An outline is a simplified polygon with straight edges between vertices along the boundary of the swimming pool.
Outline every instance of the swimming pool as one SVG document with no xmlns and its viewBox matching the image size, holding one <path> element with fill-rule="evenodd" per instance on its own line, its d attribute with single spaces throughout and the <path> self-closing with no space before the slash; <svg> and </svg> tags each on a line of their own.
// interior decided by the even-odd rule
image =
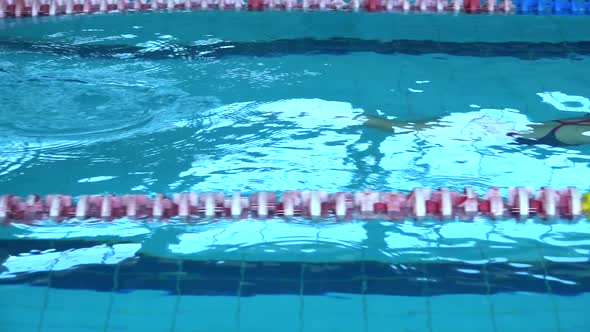
<svg viewBox="0 0 590 332">
<path fill-rule="evenodd" d="M 47 17 L 0 21 L 0 192 L 20 195 L 62 193 L 70 195 L 178 192 L 284 191 L 290 189 L 322 189 L 330 192 L 448 187 L 455 191 L 469 185 L 482 194 L 491 186 L 565 187 L 572 185 L 588 192 L 588 146 L 518 145 L 494 129 L 520 130 L 535 123 L 578 116 L 590 110 L 589 42 L 586 31 L 588 16 L 420 15 L 319 12 L 210 12 Z M 142 222 L 122 218 L 111 222 L 14 224 L 1 227 L 0 328 L 18 331 L 168 330 L 173 331 L 261 331 L 281 329 L 299 331 L 425 331 L 474 330 L 586 331 L 588 327 L 588 221 L 476 218 L 471 222 L 352 220 L 260 219 Z M 407 123 L 434 118 L 445 126 L 396 133 L 358 123 L 359 114 Z"/>
</svg>

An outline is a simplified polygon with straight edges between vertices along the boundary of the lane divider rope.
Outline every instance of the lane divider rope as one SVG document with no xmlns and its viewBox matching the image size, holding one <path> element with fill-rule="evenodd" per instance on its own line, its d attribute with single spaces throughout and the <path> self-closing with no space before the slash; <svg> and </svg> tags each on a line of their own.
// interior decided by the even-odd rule
<svg viewBox="0 0 590 332">
<path fill-rule="evenodd" d="M 237 191 L 228 196 L 222 193 L 175 193 L 170 196 L 158 194 L 152 197 L 145 195 L 82 195 L 77 198 L 59 194 L 42 197 L 38 195 L 23 197 L 8 195 L 0 195 L 0 220 L 6 222 L 27 223 L 49 219 L 55 221 L 97 219 L 111 220 L 124 217 L 141 220 L 150 219 L 165 220 L 171 218 L 194 220 L 201 218 L 228 218 L 232 219 L 306 216 L 304 217 L 335 217 L 342 220 L 359 219 L 374 219 L 398 221 L 427 218 L 471 220 L 477 216 L 493 219 L 510 218 L 525 219 L 531 217 L 546 219 L 575 219 L 590 214 L 590 193 L 581 194 L 577 187 L 558 189 L 543 187 L 535 191 L 521 186 L 508 188 L 506 199 L 502 196 L 500 188 L 492 187 L 481 197 L 472 187 L 466 187 L 461 193 L 447 188 L 434 190 L 426 188 L 415 188 L 408 193 L 364 191 L 351 193 L 339 192 L 330 194 L 322 190 L 284 191 L 278 194 L 273 192 L 257 192 L 247 196 Z"/>
<path fill-rule="evenodd" d="M 505 13 L 526 14 L 530 13 L 549 14 L 590 14 L 590 1 L 584 0 L 351 0 L 347 1 L 339 0 L 250 0 L 246 1 L 242 0 L 0 0 L 0 17 L 45 16 L 133 11 L 137 12 L 144 11 L 203 10 L 215 9 L 224 10 L 252 10 L 256 11 L 265 10 L 330 10 L 353 11 L 386 12 L 432 12 L 443 13 L 447 12 L 480 13 Z"/>
</svg>

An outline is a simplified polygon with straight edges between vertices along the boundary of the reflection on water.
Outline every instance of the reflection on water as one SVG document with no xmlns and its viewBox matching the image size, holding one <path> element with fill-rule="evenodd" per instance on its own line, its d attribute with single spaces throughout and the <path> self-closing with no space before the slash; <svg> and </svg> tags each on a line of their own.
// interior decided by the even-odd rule
<svg viewBox="0 0 590 332">
<path fill-rule="evenodd" d="M 51 287 L 93 289 L 103 291 L 134 289 L 162 290 L 177 294 L 176 281 L 183 284 L 183 295 L 234 295 L 235 285 L 245 278 L 253 283 L 242 296 L 266 294 L 298 294 L 301 290 L 298 282 L 304 273 L 306 282 L 331 280 L 305 290 L 305 294 L 360 293 L 359 283 L 362 278 L 372 284 L 367 294 L 403 295 L 422 296 L 424 287 L 428 287 L 428 295 L 461 293 L 486 294 L 510 291 L 546 292 L 548 282 L 554 294 L 577 294 L 590 291 L 588 275 L 590 245 L 587 222 L 572 224 L 545 224 L 532 221 L 518 223 L 512 220 L 492 223 L 482 220 L 471 223 L 428 223 L 421 225 L 409 222 L 397 224 L 387 222 L 313 223 L 297 220 L 289 223 L 277 221 L 244 221 L 189 224 L 141 224 L 122 220 L 117 222 L 87 225 L 12 226 L 12 241 L 4 236 L 0 243 L 5 256 L 1 267 L 0 284 L 29 283 L 35 284 L 45 279 L 51 273 Z"/>
<path fill-rule="evenodd" d="M 109 107 L 91 105 L 86 108 L 76 105 L 72 95 L 60 99 L 50 94 L 42 98 L 12 99 L 14 112 L 5 112 L 0 119 L 5 135 L 1 139 L 4 182 L 12 178 L 24 166 L 34 169 L 45 162 L 71 163 L 70 159 L 95 163 L 110 162 L 135 164 L 135 168 L 153 176 L 153 164 L 173 164 L 167 190 L 266 190 L 309 187 L 330 190 L 366 188 L 380 189 L 391 188 L 410 189 L 415 186 L 470 185 L 483 189 L 491 185 L 503 186 L 526 185 L 537 187 L 543 185 L 564 186 L 575 184 L 585 188 L 590 180 L 578 175 L 586 170 L 589 157 L 582 153 L 584 146 L 559 147 L 545 146 L 518 146 L 508 132 L 531 133 L 531 120 L 515 109 L 490 109 L 472 105 L 472 111 L 444 115 L 431 125 L 418 129 L 412 124 L 387 115 L 371 118 L 378 128 L 363 125 L 365 110 L 354 108 L 350 103 L 315 99 L 288 99 L 272 102 L 242 102 L 216 107 L 214 97 L 199 98 L 187 97 L 180 101 L 147 92 L 141 103 L 130 105 L 120 103 L 117 94 L 108 97 Z M 109 180 L 129 175 L 110 172 L 94 176 L 80 176 L 75 182 L 85 183 L 87 178 Z M 523 176 L 522 170 L 533 169 L 535 177 Z M 91 92 L 98 96 L 109 95 L 108 90 Z M 143 191 L 151 181 L 134 186 Z M 75 90 L 84 95 L 91 91 Z M 161 170 L 156 176 L 167 177 Z M 389 125 L 393 130 L 382 130 Z M 28 105 L 38 101 L 39 106 Z"/>
<path fill-rule="evenodd" d="M 546 59 L 542 67 L 532 60 L 508 61 L 500 56 L 484 59 L 450 52 L 447 57 L 362 53 L 355 48 L 382 45 L 357 41 L 330 43 L 356 52 L 300 56 L 289 43 L 265 43 L 266 47 L 283 53 L 282 57 L 239 57 L 193 61 L 188 59 L 104 60 L 79 58 L 70 66 L 70 56 L 51 53 L 52 48 L 63 50 L 64 45 L 47 43 L 36 53 L 0 52 L 0 131 L 0 185 L 17 194 L 63 192 L 70 194 L 138 191 L 147 193 L 192 190 L 246 191 L 321 188 L 329 191 L 371 189 L 382 190 L 444 185 L 459 188 L 468 184 L 482 190 L 489 186 L 588 186 L 590 179 L 578 175 L 588 170 L 588 146 L 516 146 L 510 132 L 529 133 L 532 125 L 554 119 L 566 119 L 589 111 L 590 103 L 586 96 L 575 94 L 586 79 L 569 58 Z M 165 34 L 143 35 L 136 32 L 126 34 L 157 50 L 175 39 Z M 118 48 L 101 42 L 123 42 L 100 29 L 86 42 L 76 39 L 71 48 L 94 43 L 103 48 Z M 194 41 L 198 47 L 220 47 L 220 41 L 211 36 Z M 431 120 L 439 125 L 413 130 L 412 123 L 428 124 Z M 363 126 L 361 115 L 383 119 Z M 551 74 L 558 69 L 572 80 L 559 80 Z M 306 47 L 326 47 L 327 43 L 307 41 Z M 496 70 L 489 63 L 505 67 L 510 76 Z M 45 179 L 41 184 L 26 180 L 32 177 Z M 575 135 L 586 138 L 590 131 L 581 131 Z"/>
<path fill-rule="evenodd" d="M 588 236 L 588 224 L 586 220 L 573 223 L 559 222 L 548 223 L 532 220 L 518 222 L 514 220 L 493 221 L 478 219 L 473 222 L 446 222 L 426 221 L 418 223 L 409 221 L 401 223 L 372 221 L 368 222 L 340 222 L 332 220 L 311 221 L 297 218 L 288 222 L 277 219 L 266 220 L 202 221 L 195 223 L 183 223 L 174 221 L 170 223 L 152 222 L 145 223 L 122 219 L 111 222 L 80 223 L 73 221 L 62 224 L 45 223 L 33 226 L 18 224 L 3 228 L 1 236 L 4 242 L 16 238 L 28 241 L 48 248 L 34 248 L 43 251 L 55 245 L 68 247 L 68 242 L 75 243 L 86 239 L 91 242 L 104 241 L 111 243 L 136 243 L 141 253 L 164 257 L 188 259 L 203 259 L 207 258 L 223 260 L 253 259 L 311 261 L 358 259 L 363 258 L 385 262 L 398 262 L 453 257 L 465 261 L 476 261 L 482 259 L 482 249 L 487 254 L 496 254 L 500 257 L 511 257 L 529 261 L 537 259 L 539 250 L 548 256 L 587 260 L 590 247 Z M 480 250 L 466 250 L 473 247 Z M 18 250 L 13 254 L 21 254 Z"/>
<path fill-rule="evenodd" d="M 490 186 L 588 186 L 590 178 L 578 176 L 588 170 L 588 147 L 582 146 L 515 145 L 511 132 L 528 133 L 533 125 L 553 119 L 567 119 L 589 110 L 588 98 L 570 92 L 579 90 L 575 79 L 539 86 L 537 77 L 550 74 L 552 67 L 578 75 L 568 59 L 547 60 L 547 66 L 540 67 L 531 60 L 505 62 L 502 57 L 484 60 L 471 57 L 404 56 L 366 54 L 235 58 L 224 60 L 191 61 L 182 59 L 142 61 L 78 59 L 74 65 L 66 66 L 68 58 L 43 53 L 22 55 L 2 53 L 0 126 L 0 185 L 17 194 L 63 192 L 71 193 L 184 191 L 274 190 L 320 188 L 330 191 L 370 189 L 382 190 L 445 185 L 457 188 L 470 184 L 480 190 Z M 501 66 L 513 66 L 512 80 L 485 64 L 491 61 Z M 484 88 L 465 90 L 480 82 L 504 82 Z M 362 115 L 381 119 L 362 126 Z M 29 177 L 44 178 L 43 183 L 28 182 Z M 588 130 L 575 134 L 586 138 Z M 419 131 L 411 123 L 422 123 Z"/>
</svg>

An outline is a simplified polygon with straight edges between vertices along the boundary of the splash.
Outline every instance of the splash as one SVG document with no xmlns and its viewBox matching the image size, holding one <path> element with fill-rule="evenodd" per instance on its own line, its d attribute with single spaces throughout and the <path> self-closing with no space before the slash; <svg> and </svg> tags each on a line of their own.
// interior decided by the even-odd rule
<svg viewBox="0 0 590 332">
<path fill-rule="evenodd" d="M 543 99 L 542 101 L 546 103 L 550 104 L 560 111 L 575 112 L 590 112 L 590 99 L 582 96 L 568 95 L 558 91 L 556 92 L 549 92 L 537 93 L 537 95 Z"/>
</svg>

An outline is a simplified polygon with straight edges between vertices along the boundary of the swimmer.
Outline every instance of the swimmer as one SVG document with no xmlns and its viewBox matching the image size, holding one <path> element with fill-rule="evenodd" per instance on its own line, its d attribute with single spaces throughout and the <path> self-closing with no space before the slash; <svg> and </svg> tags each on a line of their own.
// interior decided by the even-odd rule
<svg viewBox="0 0 590 332">
<path fill-rule="evenodd" d="M 312 130 L 347 130 L 344 128 L 375 128 L 387 133 L 394 133 L 395 140 L 400 143 L 405 141 L 404 134 L 417 135 L 419 139 L 441 146 L 450 146 L 470 144 L 480 147 L 512 144 L 531 145 L 544 145 L 556 147 L 573 146 L 590 144 L 590 102 L 577 97 L 582 105 L 574 112 L 583 112 L 584 116 L 573 117 L 539 123 L 533 122 L 516 109 L 505 108 L 500 109 L 473 107 L 478 109 L 466 112 L 455 112 L 428 120 L 411 122 L 381 115 L 366 114 L 362 108 L 354 108 L 350 103 L 312 99 L 292 99 L 256 105 L 255 112 L 267 116 L 271 115 L 282 120 L 296 123 L 297 127 Z M 565 98 L 571 99 L 576 96 L 559 95 L 553 94 L 560 99 L 551 104 L 559 109 Z M 216 109 L 215 114 L 220 115 L 220 111 Z M 308 111 L 320 109 L 323 111 Z"/>
<path fill-rule="evenodd" d="M 539 123 L 527 123 L 525 128 L 515 130 L 517 126 L 510 122 L 497 117 L 484 115 L 470 119 L 465 126 L 476 124 L 477 129 L 497 138 L 503 137 L 510 144 L 541 145 L 547 145 L 557 147 L 572 146 L 590 144 L 590 112 L 584 116 L 550 121 Z M 453 119 L 439 118 L 426 121 L 410 122 L 403 122 L 384 118 L 377 116 L 361 114 L 354 118 L 365 126 L 399 134 L 422 132 L 430 130 L 445 128 L 458 128 Z"/>
</svg>

